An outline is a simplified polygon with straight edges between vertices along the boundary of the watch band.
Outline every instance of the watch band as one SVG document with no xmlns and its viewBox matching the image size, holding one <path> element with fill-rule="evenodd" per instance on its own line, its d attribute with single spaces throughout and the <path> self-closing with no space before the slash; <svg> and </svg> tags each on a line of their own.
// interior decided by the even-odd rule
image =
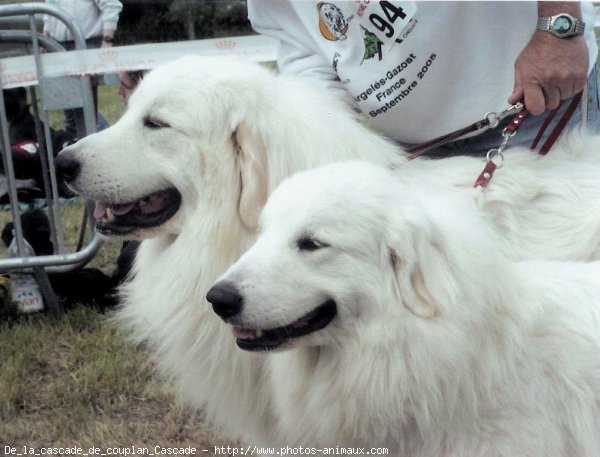
<svg viewBox="0 0 600 457">
<path fill-rule="evenodd" d="M 111 44 L 114 43 L 114 38 L 112 37 L 107 36 L 103 36 L 102 41 L 103 39 L 103 42 Z"/>
</svg>

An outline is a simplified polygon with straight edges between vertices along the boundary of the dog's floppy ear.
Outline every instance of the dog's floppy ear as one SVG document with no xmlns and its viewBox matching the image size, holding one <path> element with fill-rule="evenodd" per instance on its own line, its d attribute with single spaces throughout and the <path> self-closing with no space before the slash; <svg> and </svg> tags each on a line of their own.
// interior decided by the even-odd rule
<svg viewBox="0 0 600 457">
<path fill-rule="evenodd" d="M 386 253 L 392 274 L 392 287 L 395 295 L 402 305 L 415 315 L 428 319 L 438 316 L 449 300 L 453 300 L 456 295 L 456 288 L 457 284 L 446 254 L 442 240 L 435 240 L 434 229 L 424 215 L 405 211 L 401 211 L 391 217 L 391 225 L 388 229 Z"/>
<path fill-rule="evenodd" d="M 255 229 L 262 209 L 267 201 L 269 188 L 265 146 L 262 139 L 246 125 L 242 123 L 238 125 L 233 134 L 233 141 L 236 148 L 237 160 L 240 176 L 240 191 L 238 207 L 239 214 L 243 224 L 250 229 Z"/>
</svg>

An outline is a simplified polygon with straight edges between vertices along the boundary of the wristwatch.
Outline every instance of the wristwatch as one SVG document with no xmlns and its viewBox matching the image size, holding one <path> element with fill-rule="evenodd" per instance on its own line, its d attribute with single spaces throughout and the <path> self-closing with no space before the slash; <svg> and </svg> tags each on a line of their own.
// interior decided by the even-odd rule
<svg viewBox="0 0 600 457">
<path fill-rule="evenodd" d="M 114 38 L 109 36 L 103 36 L 102 41 L 103 39 L 103 42 L 110 44 L 114 43 Z"/>
<path fill-rule="evenodd" d="M 567 38 L 578 35 L 584 34 L 585 24 L 566 12 L 552 16 L 542 17 L 538 17 L 537 30 L 545 31 L 550 33 L 559 38 Z"/>
</svg>

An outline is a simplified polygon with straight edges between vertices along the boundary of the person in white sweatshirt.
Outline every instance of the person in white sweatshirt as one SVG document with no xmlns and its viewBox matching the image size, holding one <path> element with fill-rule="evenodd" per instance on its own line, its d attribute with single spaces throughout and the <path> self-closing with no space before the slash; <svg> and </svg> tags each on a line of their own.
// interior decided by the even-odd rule
<svg viewBox="0 0 600 457">
<path fill-rule="evenodd" d="M 368 117 L 373 127 L 404 145 L 419 144 L 466 126 L 484 117 L 486 112 L 499 111 L 522 99 L 531 114 L 510 144 L 530 145 L 545 117 L 540 115 L 564 102 L 547 131 L 551 130 L 575 94 L 586 87 L 581 104 L 569 122 L 569 128 L 584 122 L 591 130 L 600 127 L 600 111 L 595 63 L 598 52 L 594 32 L 594 10 L 591 3 L 569 2 L 500 2 L 474 1 L 469 2 L 405 1 L 328 1 L 248 0 L 249 19 L 257 32 L 279 39 L 278 65 L 281 72 L 300 75 L 334 92 Z M 499 144 L 507 119 L 498 128 L 468 139 L 456 141 L 435 152 L 444 155 L 467 151 L 483 153 Z"/>
<path fill-rule="evenodd" d="M 89 47 L 108 47 L 112 46 L 115 32 L 117 28 L 120 13 L 123 7 L 120 1 L 116 0 L 46 0 L 47 4 L 58 8 L 70 14 L 75 22 L 81 29 Z M 44 34 L 53 38 L 60 43 L 66 44 L 68 49 L 73 49 L 73 38 L 70 32 L 63 22 L 53 16 L 47 15 L 44 18 L 44 25 L 43 30 Z"/>
<path fill-rule="evenodd" d="M 120 13 L 123 7 L 122 3 L 117 0 L 46 0 L 47 4 L 63 10 L 72 16 L 73 20 L 81 29 L 86 41 L 87 48 L 103 48 L 112 47 Z M 59 42 L 67 50 L 75 49 L 74 39 L 70 31 L 62 21 L 51 15 L 45 15 L 43 19 L 43 33 Z M 75 117 L 74 110 L 65 110 L 65 130 L 75 133 Z M 97 79 L 93 78 L 92 83 L 94 105 L 97 111 Z M 107 127 L 108 123 L 101 114 L 97 112 L 99 129 Z"/>
</svg>

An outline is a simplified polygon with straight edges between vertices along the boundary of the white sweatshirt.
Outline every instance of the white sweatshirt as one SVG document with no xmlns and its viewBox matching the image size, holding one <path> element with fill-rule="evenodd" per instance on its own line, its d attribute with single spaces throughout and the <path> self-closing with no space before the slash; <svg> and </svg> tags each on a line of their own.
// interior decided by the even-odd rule
<svg viewBox="0 0 600 457">
<path fill-rule="evenodd" d="M 71 15 L 74 21 L 81 29 L 85 39 L 93 37 L 102 36 L 103 30 L 116 30 L 120 13 L 122 9 L 122 5 L 120 1 L 116 0 L 46 0 L 46 4 L 59 8 Z M 63 22 L 53 16 L 45 15 L 43 32 L 58 41 L 72 41 L 73 37 Z"/>
<path fill-rule="evenodd" d="M 368 117 L 375 128 L 390 137 L 406 143 L 419 143 L 463 127 L 483 117 L 486 112 L 504 110 L 514 85 L 514 63 L 534 32 L 537 20 L 537 2 L 492 2 L 485 1 L 451 2 L 426 1 L 422 2 L 331 1 L 248 0 L 249 16 L 255 31 L 280 39 L 278 62 L 280 71 L 306 77 L 344 97 Z M 591 3 L 582 3 L 583 20 L 586 24 L 585 37 L 589 48 L 590 70 L 595 62 L 598 50 L 594 34 L 594 11 Z"/>
</svg>

